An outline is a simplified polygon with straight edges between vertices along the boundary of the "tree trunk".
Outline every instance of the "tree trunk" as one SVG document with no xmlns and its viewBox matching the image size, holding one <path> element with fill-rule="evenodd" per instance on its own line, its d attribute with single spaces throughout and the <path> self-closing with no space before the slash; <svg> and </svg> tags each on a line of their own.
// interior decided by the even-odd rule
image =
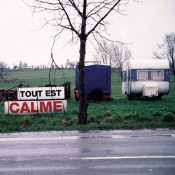
<svg viewBox="0 0 175 175">
<path fill-rule="evenodd" d="M 80 99 L 79 109 L 78 120 L 78 124 L 86 124 L 87 122 L 87 100 L 86 96 L 85 79 L 85 65 L 84 65 L 86 50 L 86 37 L 81 37 L 80 40 L 80 51 L 79 68 L 79 83 Z"/>
<path fill-rule="evenodd" d="M 79 109 L 78 120 L 78 124 L 86 124 L 87 122 L 87 100 L 86 95 L 85 78 L 85 66 L 84 61 L 85 63 L 86 46 L 86 41 L 87 37 L 86 32 L 86 21 L 87 17 L 86 16 L 87 0 L 84 0 L 83 7 L 83 11 L 82 22 L 80 38 L 80 50 L 79 67 L 79 82 L 80 100 Z"/>
</svg>

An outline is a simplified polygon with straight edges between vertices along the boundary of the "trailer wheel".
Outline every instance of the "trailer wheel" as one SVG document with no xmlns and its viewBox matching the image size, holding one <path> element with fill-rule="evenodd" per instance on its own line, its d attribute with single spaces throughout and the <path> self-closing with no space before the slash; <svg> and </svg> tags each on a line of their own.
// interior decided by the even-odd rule
<svg viewBox="0 0 175 175">
<path fill-rule="evenodd" d="M 127 96 L 128 100 L 133 100 L 133 96 L 130 94 L 128 95 Z"/>
<path fill-rule="evenodd" d="M 158 95 L 158 100 L 161 100 L 162 96 L 163 95 Z"/>
<path fill-rule="evenodd" d="M 95 101 L 100 101 L 103 97 L 103 92 L 99 89 L 94 89 L 91 93 L 92 99 Z"/>
</svg>

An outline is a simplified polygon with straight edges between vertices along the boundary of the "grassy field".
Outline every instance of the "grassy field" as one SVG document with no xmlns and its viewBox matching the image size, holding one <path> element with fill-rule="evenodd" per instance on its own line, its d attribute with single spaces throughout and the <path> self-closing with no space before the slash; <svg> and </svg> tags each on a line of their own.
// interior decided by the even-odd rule
<svg viewBox="0 0 175 175">
<path fill-rule="evenodd" d="M 4 114 L 4 103 L 0 103 L 0 132 L 9 132 L 32 131 L 64 130 L 79 130 L 102 129 L 128 129 L 151 128 L 155 128 L 166 127 L 175 128 L 175 78 L 171 76 L 170 91 L 169 95 L 162 96 L 162 100 L 135 100 L 129 101 L 126 96 L 121 94 L 121 82 L 120 78 L 116 75 L 112 75 L 112 90 L 111 97 L 114 99 L 110 101 L 103 101 L 99 104 L 93 101 L 89 101 L 88 112 L 88 124 L 83 126 L 77 125 L 77 119 L 79 103 L 74 100 L 73 90 L 75 87 L 75 70 L 68 69 L 62 70 L 56 72 L 52 71 L 50 75 L 51 78 L 49 82 L 49 70 L 29 71 L 13 72 L 10 77 L 7 77 L 6 82 L 0 81 L 0 88 L 11 88 L 16 86 L 20 83 L 24 84 L 24 85 L 28 84 L 31 86 L 35 87 L 51 83 L 54 84 L 60 85 L 67 81 L 71 81 L 71 98 L 68 102 L 68 109 L 67 113 L 62 113 L 46 114 L 29 116 L 7 115 Z"/>
</svg>

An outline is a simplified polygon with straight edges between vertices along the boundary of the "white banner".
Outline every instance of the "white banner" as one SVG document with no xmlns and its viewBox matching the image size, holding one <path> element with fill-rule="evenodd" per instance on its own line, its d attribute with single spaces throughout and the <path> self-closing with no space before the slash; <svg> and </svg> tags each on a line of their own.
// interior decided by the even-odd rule
<svg viewBox="0 0 175 175">
<path fill-rule="evenodd" d="M 56 99 L 65 99 L 65 92 L 64 87 L 37 87 L 33 88 L 33 87 L 31 88 L 18 88 L 17 93 L 18 94 L 17 99 L 20 100 L 46 100 L 51 99 L 49 100 Z"/>
<path fill-rule="evenodd" d="M 67 100 L 48 100 L 46 101 L 11 101 L 5 102 L 5 114 L 9 114 L 28 115 L 36 114 L 47 113 L 52 113 L 67 112 Z"/>
</svg>

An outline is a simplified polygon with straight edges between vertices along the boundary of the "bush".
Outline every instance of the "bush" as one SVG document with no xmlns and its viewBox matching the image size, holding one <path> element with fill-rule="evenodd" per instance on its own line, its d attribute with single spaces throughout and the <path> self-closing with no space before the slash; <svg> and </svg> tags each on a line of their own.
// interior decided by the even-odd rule
<svg viewBox="0 0 175 175">
<path fill-rule="evenodd" d="M 71 111 L 71 114 L 76 115 L 78 115 L 79 112 L 77 108 L 73 108 Z"/>
<path fill-rule="evenodd" d="M 163 122 L 171 122 L 175 121 L 175 118 L 171 112 L 169 112 L 163 116 L 162 119 Z"/>
<path fill-rule="evenodd" d="M 60 118 L 56 118 L 52 120 L 51 123 L 52 126 L 56 126 L 59 125 L 60 121 L 61 123 L 61 119 Z"/>
<path fill-rule="evenodd" d="M 100 115 L 95 116 L 92 116 L 88 117 L 88 123 L 101 123 L 102 121 L 105 117 L 104 116 L 99 114 Z"/>
<path fill-rule="evenodd" d="M 152 116 L 156 117 L 160 117 L 161 115 L 161 113 L 159 112 L 155 112 L 155 114 L 154 112 Z"/>
<path fill-rule="evenodd" d="M 105 113 L 105 117 L 109 117 L 113 115 L 110 113 L 112 112 L 108 111 Z"/>
<path fill-rule="evenodd" d="M 20 125 L 24 128 L 30 127 L 32 124 L 31 120 L 30 122 L 30 117 L 26 116 L 24 116 L 20 122 Z"/>
<path fill-rule="evenodd" d="M 78 124 L 78 117 L 75 117 L 70 120 L 71 124 L 71 125 L 75 125 Z"/>
<path fill-rule="evenodd" d="M 64 127 L 69 126 L 71 125 L 70 121 L 67 121 L 64 117 L 60 122 L 61 126 L 66 126 Z"/>
<path fill-rule="evenodd" d="M 9 120 L 5 118 L 6 119 L 0 119 L 0 124 L 4 125 L 9 124 Z"/>
<path fill-rule="evenodd" d="M 124 119 L 120 116 L 115 116 L 114 119 L 116 123 L 122 123 Z"/>
<path fill-rule="evenodd" d="M 128 120 L 132 120 L 138 117 L 132 113 L 128 114 L 127 113 L 124 117 L 124 119 Z"/>
<path fill-rule="evenodd" d="M 48 122 L 47 118 L 42 118 L 40 119 L 39 119 L 38 123 L 41 124 L 46 124 Z"/>
<path fill-rule="evenodd" d="M 170 112 L 173 114 L 175 114 L 175 110 L 171 109 Z"/>
<path fill-rule="evenodd" d="M 114 123 L 114 121 L 112 117 L 110 116 L 111 117 L 107 117 L 102 121 L 105 123 Z"/>
</svg>

